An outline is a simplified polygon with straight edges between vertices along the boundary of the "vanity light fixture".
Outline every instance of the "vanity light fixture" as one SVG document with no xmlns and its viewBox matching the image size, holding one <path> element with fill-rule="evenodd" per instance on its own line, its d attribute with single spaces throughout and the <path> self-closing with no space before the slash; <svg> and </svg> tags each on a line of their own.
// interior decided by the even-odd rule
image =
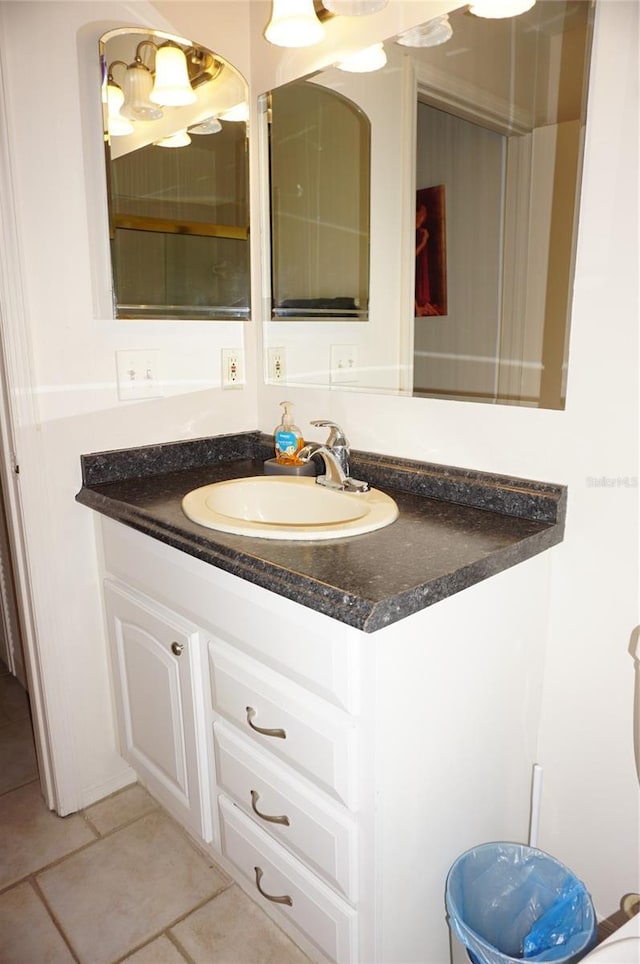
<svg viewBox="0 0 640 964">
<path fill-rule="evenodd" d="M 337 68 L 346 72 L 359 73 L 372 72 L 381 69 L 387 63 L 387 59 L 383 43 L 378 43 L 357 52 L 341 62 L 336 64 Z"/>
<path fill-rule="evenodd" d="M 267 41 L 274 45 L 284 47 L 304 47 L 313 45 L 324 38 L 324 29 L 315 12 L 313 0 L 272 0 L 272 14 L 264 35 Z"/>
<path fill-rule="evenodd" d="M 469 7 L 469 12 L 474 15 L 479 17 L 493 19 L 499 19 L 517 16 L 526 12 L 534 6 L 536 0 L 475 0 Z"/>
<path fill-rule="evenodd" d="M 183 129 L 173 134 L 163 138 L 158 141 L 154 142 L 154 146 L 166 148 L 178 148 L 187 146 L 191 143 L 191 139 L 186 129 Z"/>
<path fill-rule="evenodd" d="M 153 103 L 165 106 L 183 106 L 194 103 L 197 98 L 189 79 L 186 56 L 183 49 L 168 41 L 157 49 L 155 63 L 155 80 L 153 88 L 149 96 Z"/>
<path fill-rule="evenodd" d="M 398 36 L 396 42 L 400 45 L 419 48 L 439 45 L 448 41 L 454 34 L 447 14 L 431 19 L 426 23 L 410 29 Z"/>
<path fill-rule="evenodd" d="M 350 16 L 357 16 L 373 14 L 383 9 L 387 4 L 388 0 L 322 0 L 322 5 L 330 12 L 337 15 Z"/>
</svg>

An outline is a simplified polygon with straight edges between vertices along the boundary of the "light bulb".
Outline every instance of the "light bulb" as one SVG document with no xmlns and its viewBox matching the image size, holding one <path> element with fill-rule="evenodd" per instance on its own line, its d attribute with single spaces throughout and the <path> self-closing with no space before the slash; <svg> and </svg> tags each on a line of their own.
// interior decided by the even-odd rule
<svg viewBox="0 0 640 964">
<path fill-rule="evenodd" d="M 313 4 L 313 0 L 273 0 L 271 19 L 265 30 L 265 39 L 275 45 L 285 47 L 304 47 L 313 45 L 324 38 L 324 29 L 316 15 Z"/>
</svg>

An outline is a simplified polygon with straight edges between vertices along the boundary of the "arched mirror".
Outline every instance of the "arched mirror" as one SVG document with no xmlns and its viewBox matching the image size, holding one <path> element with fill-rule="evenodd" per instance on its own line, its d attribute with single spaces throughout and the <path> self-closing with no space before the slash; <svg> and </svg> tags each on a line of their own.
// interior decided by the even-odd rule
<svg viewBox="0 0 640 964">
<path fill-rule="evenodd" d="M 270 168 L 272 313 L 273 318 L 366 319 L 368 315 L 369 283 L 370 125 L 369 120 L 361 108 L 342 93 L 303 79 L 274 90 L 270 99 L 269 146 Z"/>
<path fill-rule="evenodd" d="M 248 194 L 248 95 L 246 82 L 237 70 L 224 59 L 196 43 L 140 28 L 128 28 L 105 33 L 100 43 L 111 253 L 115 317 L 135 319 L 247 319 L 250 313 L 249 199 Z"/>
<path fill-rule="evenodd" d="M 276 318 L 265 323 L 265 376 L 272 381 L 268 351 L 273 345 L 279 361 L 278 381 L 283 370 L 290 384 L 327 385 L 457 400 L 558 409 L 565 405 L 571 308 L 593 12 L 592 0 L 543 0 L 522 15 L 496 20 L 474 16 L 466 6 L 385 42 L 386 67 L 359 79 L 360 88 L 348 87 L 351 100 L 364 107 L 371 121 L 371 289 L 367 325 L 317 325 L 301 320 L 287 328 Z M 352 84 L 333 67 L 313 77 L 314 83 Z"/>
</svg>

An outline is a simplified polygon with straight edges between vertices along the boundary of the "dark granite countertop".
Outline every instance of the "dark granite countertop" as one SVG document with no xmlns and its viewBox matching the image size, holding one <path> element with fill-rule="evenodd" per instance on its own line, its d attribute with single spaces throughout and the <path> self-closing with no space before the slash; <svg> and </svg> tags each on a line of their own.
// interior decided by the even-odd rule
<svg viewBox="0 0 640 964">
<path fill-rule="evenodd" d="M 373 632 L 535 555 L 563 540 L 566 488 L 561 486 L 352 451 L 352 474 L 391 494 L 399 506 L 400 516 L 392 525 L 368 534 L 323 542 L 276 541 L 225 534 L 192 523 L 181 510 L 181 500 L 188 491 L 215 481 L 263 474 L 262 461 L 273 456 L 272 439 L 257 432 L 251 432 L 82 456 L 83 486 L 75 498 L 82 504 L 221 569 L 366 632 Z"/>
</svg>

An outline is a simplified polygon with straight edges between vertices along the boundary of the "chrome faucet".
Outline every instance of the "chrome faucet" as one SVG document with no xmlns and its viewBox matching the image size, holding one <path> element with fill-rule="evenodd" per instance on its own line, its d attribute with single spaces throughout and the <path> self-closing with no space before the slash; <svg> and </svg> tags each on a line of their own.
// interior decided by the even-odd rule
<svg viewBox="0 0 640 964">
<path fill-rule="evenodd" d="M 329 436 L 324 444 L 311 443 L 306 445 L 297 453 L 297 457 L 304 462 L 308 462 L 312 457 L 317 456 L 321 457 L 325 470 L 324 474 L 316 476 L 316 482 L 327 487 L 353 493 L 369 491 L 369 483 L 350 478 L 350 453 L 348 440 L 339 425 L 329 420 L 314 420 L 310 424 L 320 427 L 330 427 L 330 432 Z"/>
<path fill-rule="evenodd" d="M 342 429 L 335 423 L 329 420 L 319 419 L 321 420 L 312 420 L 310 424 L 319 427 L 326 427 L 330 428 L 329 436 L 324 444 L 331 451 L 341 467 L 345 477 L 349 477 L 350 471 L 350 454 L 348 441 Z"/>
</svg>

